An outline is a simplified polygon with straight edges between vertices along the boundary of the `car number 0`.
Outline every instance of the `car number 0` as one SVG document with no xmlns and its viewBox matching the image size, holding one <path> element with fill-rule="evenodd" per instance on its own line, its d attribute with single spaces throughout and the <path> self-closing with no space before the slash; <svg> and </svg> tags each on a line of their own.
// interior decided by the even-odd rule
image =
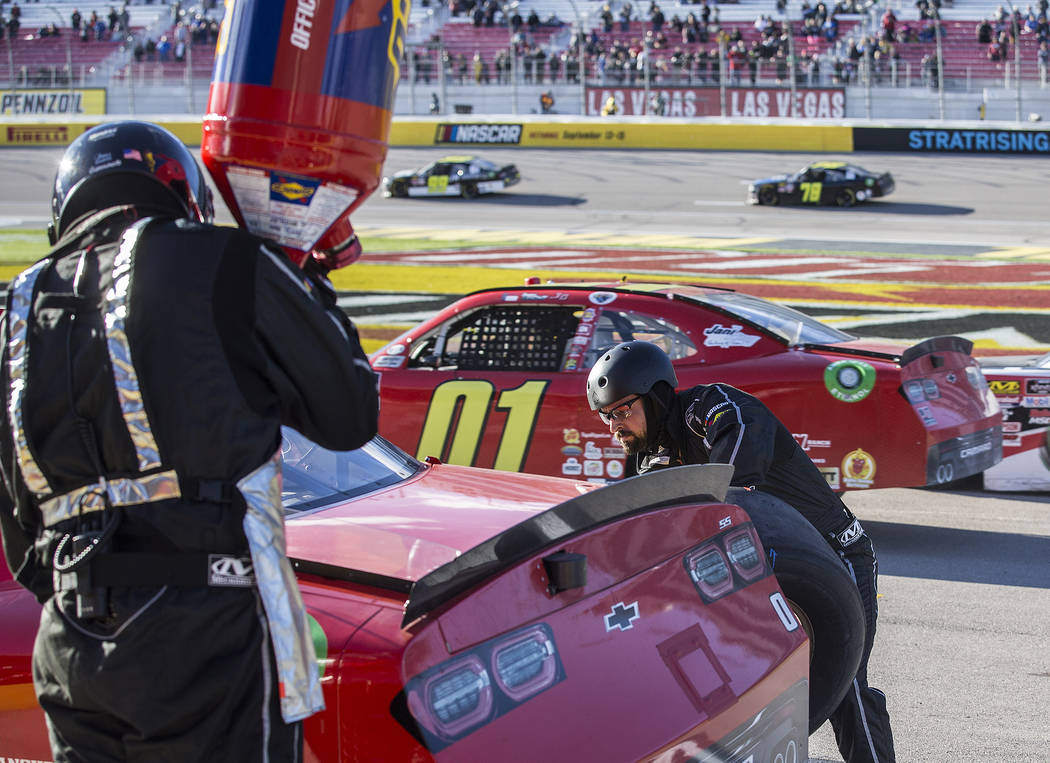
<svg viewBox="0 0 1050 763">
<path fill-rule="evenodd" d="M 484 433 L 494 386 L 489 382 L 481 380 L 453 380 L 439 385 L 435 388 L 427 413 L 417 450 L 417 459 L 435 455 L 440 458 L 448 448 L 447 464 L 473 465 Z M 500 392 L 495 408 L 508 412 L 492 468 L 509 471 L 521 471 L 535 425 L 540 405 L 549 381 L 534 380 Z M 453 421 L 458 407 L 459 416 L 453 431 Z"/>
<path fill-rule="evenodd" d="M 770 601 L 776 613 L 787 631 L 791 632 L 795 630 L 799 627 L 799 623 L 787 602 L 781 593 L 779 592 L 770 595 Z"/>
<path fill-rule="evenodd" d="M 809 183 L 801 183 L 800 185 L 802 192 L 802 201 L 805 203 L 819 203 L 822 189 L 822 183 L 818 182 L 813 182 Z"/>
</svg>

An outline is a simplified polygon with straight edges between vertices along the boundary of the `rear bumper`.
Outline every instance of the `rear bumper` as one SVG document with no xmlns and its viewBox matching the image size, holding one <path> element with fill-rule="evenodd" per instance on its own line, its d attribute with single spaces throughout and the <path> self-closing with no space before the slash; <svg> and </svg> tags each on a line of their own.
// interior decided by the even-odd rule
<svg viewBox="0 0 1050 763">
<path fill-rule="evenodd" d="M 1002 439 L 1001 426 L 997 425 L 987 429 L 957 437 L 937 443 L 929 448 L 927 457 L 926 480 L 927 484 L 942 484 L 981 472 L 1002 460 Z"/>
</svg>

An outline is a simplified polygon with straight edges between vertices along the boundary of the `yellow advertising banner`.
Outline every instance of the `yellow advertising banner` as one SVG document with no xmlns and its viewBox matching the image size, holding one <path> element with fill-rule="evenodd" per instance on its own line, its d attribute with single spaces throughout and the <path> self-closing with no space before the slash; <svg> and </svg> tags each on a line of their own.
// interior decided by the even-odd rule
<svg viewBox="0 0 1050 763">
<path fill-rule="evenodd" d="M 502 146 L 655 149 L 764 150 L 848 152 L 852 150 L 852 127 L 784 121 L 775 122 L 741 123 L 678 120 L 599 120 L 584 118 L 549 120 L 498 118 L 486 121 L 475 118 L 459 119 L 449 117 L 445 119 L 396 119 L 392 126 L 389 143 L 393 146 L 444 146 L 458 150 Z"/>
<path fill-rule="evenodd" d="M 44 116 L 102 115 L 106 113 L 106 90 L 102 88 L 79 88 L 71 90 L 66 89 L 6 90 L 0 96 L 0 117 L 25 116 L 25 115 Z"/>
</svg>

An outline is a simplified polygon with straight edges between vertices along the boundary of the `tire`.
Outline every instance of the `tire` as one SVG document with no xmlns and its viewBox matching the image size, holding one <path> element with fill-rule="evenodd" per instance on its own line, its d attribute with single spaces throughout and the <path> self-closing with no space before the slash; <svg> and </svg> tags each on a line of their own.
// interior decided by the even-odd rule
<svg viewBox="0 0 1050 763">
<path fill-rule="evenodd" d="M 795 509 L 772 495 L 731 487 L 725 500 L 745 509 L 751 518 L 772 564 L 774 573 L 791 607 L 810 639 L 810 690 L 809 729 L 811 734 L 823 724 L 843 699 L 859 668 L 865 641 L 865 620 L 862 602 L 856 585 L 844 564 L 814 527 Z"/>
<path fill-rule="evenodd" d="M 475 199 L 478 195 L 477 184 L 467 182 L 461 185 L 461 193 L 464 199 Z"/>
<path fill-rule="evenodd" d="M 835 200 L 836 205 L 840 207 L 850 207 L 856 205 L 856 197 L 853 191 L 849 189 L 841 189 L 836 193 Z"/>
<path fill-rule="evenodd" d="M 398 198 L 403 198 L 407 197 L 407 193 L 406 186 L 402 183 L 398 182 L 391 185 L 391 195 Z"/>
<path fill-rule="evenodd" d="M 758 196 L 758 200 L 760 204 L 773 206 L 777 205 L 779 201 L 779 197 L 775 189 L 768 186 L 766 186 L 759 189 Z"/>
</svg>

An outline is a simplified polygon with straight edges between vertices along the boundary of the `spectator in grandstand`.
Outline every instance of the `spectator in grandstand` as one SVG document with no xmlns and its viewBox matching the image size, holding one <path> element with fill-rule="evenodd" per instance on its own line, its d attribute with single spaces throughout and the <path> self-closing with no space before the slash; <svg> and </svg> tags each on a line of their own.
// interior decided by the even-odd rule
<svg viewBox="0 0 1050 763">
<path fill-rule="evenodd" d="M 71 14 L 71 27 L 74 32 L 79 32 L 81 25 L 82 17 L 78 9 L 74 8 Z"/>
<path fill-rule="evenodd" d="M 661 32 L 666 19 L 664 14 L 657 3 L 652 2 L 649 11 L 649 19 L 651 26 L 651 30 L 655 33 Z"/>
<path fill-rule="evenodd" d="M 614 17 L 610 6 L 608 2 L 603 4 L 603 5 L 599 13 L 599 19 L 601 22 L 603 31 L 606 33 L 610 33 L 613 31 Z"/>
<path fill-rule="evenodd" d="M 612 116 L 617 114 L 619 110 L 615 98 L 610 95 L 604 103 L 601 109 L 601 116 Z"/>
<path fill-rule="evenodd" d="M 983 18 L 977 25 L 975 29 L 976 40 L 978 44 L 982 44 L 986 45 L 992 42 L 993 32 L 993 28 L 989 19 Z"/>
<path fill-rule="evenodd" d="M 887 7 L 881 18 L 880 24 L 883 39 L 891 40 L 895 37 L 897 19 L 891 8 Z"/>
<path fill-rule="evenodd" d="M 541 93 L 540 100 L 541 112 L 544 114 L 549 114 L 553 110 L 554 100 L 552 93 L 548 90 Z M 555 60 L 553 56 L 551 60 Z"/>
<path fill-rule="evenodd" d="M 529 14 L 526 20 L 526 25 L 529 31 L 534 34 L 538 29 L 540 25 L 540 19 L 535 9 L 532 9 Z"/>
<path fill-rule="evenodd" d="M 1045 39 L 1040 41 L 1037 53 L 1037 61 L 1040 77 L 1040 81 L 1044 83 L 1047 81 L 1047 71 L 1050 64 L 1050 47 Z"/>
<path fill-rule="evenodd" d="M 171 43 L 166 35 L 162 35 L 157 45 L 157 56 L 159 61 L 166 62 L 169 60 L 171 53 Z"/>
<path fill-rule="evenodd" d="M 824 22 L 822 26 L 822 33 L 825 40 L 829 42 L 833 42 L 837 39 L 839 24 L 836 13 L 832 12 Z"/>
<path fill-rule="evenodd" d="M 8 35 L 8 39 L 13 41 L 18 34 L 20 26 L 20 20 L 12 14 L 7 21 L 6 24 Z"/>
<path fill-rule="evenodd" d="M 625 2 L 621 7 L 619 13 L 620 24 L 622 32 L 628 32 L 629 30 L 633 14 L 633 9 L 630 2 Z"/>
<path fill-rule="evenodd" d="M 523 20 L 516 8 L 509 19 L 509 25 L 512 31 L 516 33 L 520 30 L 523 24 Z"/>
<path fill-rule="evenodd" d="M 1005 59 L 1007 45 L 1005 32 L 1001 32 L 997 38 L 987 46 L 986 55 L 989 61 L 998 62 Z"/>
</svg>

